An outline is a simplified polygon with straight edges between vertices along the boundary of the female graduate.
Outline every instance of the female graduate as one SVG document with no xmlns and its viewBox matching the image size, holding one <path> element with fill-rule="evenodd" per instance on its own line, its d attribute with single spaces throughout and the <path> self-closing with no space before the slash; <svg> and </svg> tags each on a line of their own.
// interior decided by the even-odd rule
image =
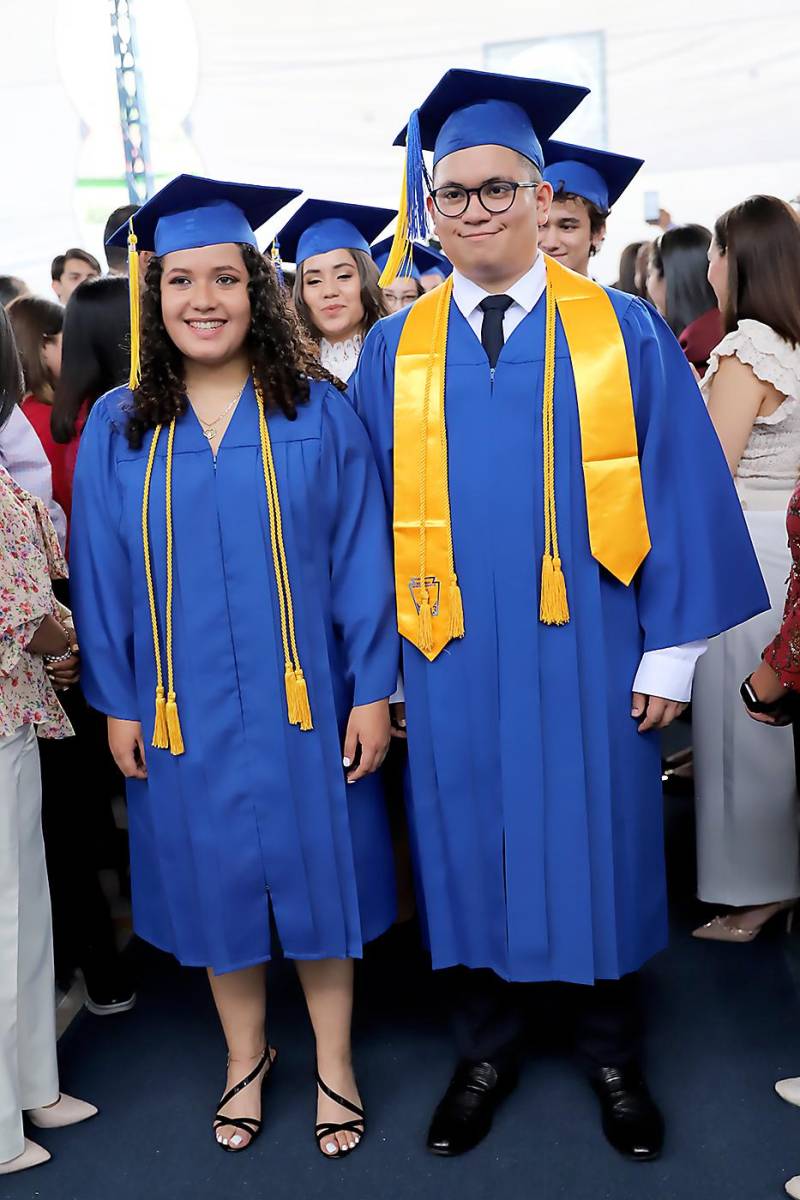
<svg viewBox="0 0 800 1200">
<path fill-rule="evenodd" d="M 331 1158 L 353 1149 L 365 1131 L 350 1055 L 353 958 L 393 921 L 395 903 L 389 835 L 376 772 L 389 745 L 388 697 L 396 686 L 397 653 L 391 616 L 391 574 L 378 477 L 365 433 L 350 406 L 301 336 L 271 265 L 259 253 L 253 231 L 297 193 L 181 175 L 133 216 L 130 239 L 132 265 L 137 247 L 154 251 L 143 294 L 140 379 L 136 380 L 137 309 L 133 309 L 133 391 L 118 387 L 95 404 L 83 435 L 75 482 L 73 581 L 89 703 L 108 716 L 110 747 L 128 782 L 135 931 L 187 965 L 205 966 L 229 1049 L 227 1085 L 214 1120 L 217 1141 L 228 1151 L 249 1147 L 260 1130 L 260 1091 L 276 1060 L 265 1031 L 265 963 L 279 946 L 297 964 L 317 1042 L 318 1147 Z M 111 239 L 124 244 L 126 228 Z"/>
<path fill-rule="evenodd" d="M 540 245 L 544 252 L 578 273 L 588 277 L 590 261 L 601 249 L 606 233 L 606 224 L 611 208 L 624 192 L 643 165 L 643 160 L 549 139 L 542 147 L 546 166 L 542 178 L 553 187 L 554 193 L 547 222 L 543 225 Z"/>
<path fill-rule="evenodd" d="M 404 264 L 397 276 L 388 282 L 381 288 L 387 309 L 390 314 L 409 306 L 426 291 L 423 281 L 423 276 L 438 273 L 440 283 L 452 272 L 452 266 L 446 258 L 430 247 L 413 245 L 408 263 Z M 393 239 L 391 235 L 372 246 L 372 256 L 379 271 L 382 273 L 388 261 Z"/>
<path fill-rule="evenodd" d="M 281 257 L 297 265 L 293 294 L 295 308 L 310 336 L 318 343 L 321 365 L 345 383 L 355 368 L 364 338 L 376 321 L 388 313 L 378 282 L 379 273 L 371 255 L 370 243 L 396 215 L 394 210 L 313 199 L 309 199 L 297 210 L 277 236 Z"/>
</svg>

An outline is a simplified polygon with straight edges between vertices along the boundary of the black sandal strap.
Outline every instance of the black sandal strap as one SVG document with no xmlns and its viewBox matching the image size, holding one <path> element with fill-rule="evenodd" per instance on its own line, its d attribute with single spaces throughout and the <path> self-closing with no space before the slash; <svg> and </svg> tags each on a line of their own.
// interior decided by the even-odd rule
<svg viewBox="0 0 800 1200">
<path fill-rule="evenodd" d="M 271 1054 L 271 1047 L 267 1045 L 261 1058 L 257 1065 L 246 1077 L 224 1094 L 219 1103 L 217 1115 L 219 1115 L 219 1111 L 234 1097 L 255 1080 L 266 1064 Z M 270 1070 L 272 1065 L 272 1059 L 270 1062 Z"/>
<path fill-rule="evenodd" d="M 351 1112 L 362 1121 L 366 1118 L 364 1110 L 354 1103 L 341 1096 L 326 1085 L 317 1071 L 316 1076 L 316 1082 L 321 1091 L 330 1099 L 337 1103 L 342 1107 Z"/>
<path fill-rule="evenodd" d="M 316 1126 L 316 1135 L 318 1139 L 330 1134 L 338 1132 L 355 1132 L 363 1135 L 364 1129 L 364 1122 L 360 1120 L 353 1120 L 342 1124 L 330 1123 L 318 1123 Z"/>
<path fill-rule="evenodd" d="M 255 1137 L 261 1130 L 262 1122 L 260 1119 L 243 1117 L 244 1118 L 222 1117 L 217 1115 L 213 1124 L 214 1131 L 225 1126 L 230 1126 L 238 1128 L 252 1137 Z"/>
</svg>

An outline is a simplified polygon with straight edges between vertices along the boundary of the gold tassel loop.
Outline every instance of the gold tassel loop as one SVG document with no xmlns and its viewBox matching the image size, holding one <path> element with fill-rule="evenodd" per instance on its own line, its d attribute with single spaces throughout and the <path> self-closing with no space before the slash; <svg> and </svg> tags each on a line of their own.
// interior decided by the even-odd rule
<svg viewBox="0 0 800 1200">
<path fill-rule="evenodd" d="M 169 748 L 169 739 L 166 715 L 166 700 L 163 686 L 158 684 L 156 692 L 154 732 L 152 742 L 153 748 L 164 749 Z"/>
<path fill-rule="evenodd" d="M 174 756 L 181 756 L 184 752 L 184 746 L 175 692 L 169 691 L 166 702 L 166 721 L 169 739 L 169 751 Z"/>
<path fill-rule="evenodd" d="M 137 248 L 137 238 L 133 228 L 133 217 L 129 222 L 128 247 L 130 322 L 130 345 L 131 349 L 130 370 L 128 386 L 131 391 L 135 390 L 141 382 L 140 359 L 140 287 L 139 260 Z"/>
<path fill-rule="evenodd" d="M 450 581 L 449 606 L 450 612 L 450 620 L 449 633 L 451 638 L 463 638 L 465 634 L 464 618 L 462 597 L 456 574 L 452 573 Z"/>
</svg>

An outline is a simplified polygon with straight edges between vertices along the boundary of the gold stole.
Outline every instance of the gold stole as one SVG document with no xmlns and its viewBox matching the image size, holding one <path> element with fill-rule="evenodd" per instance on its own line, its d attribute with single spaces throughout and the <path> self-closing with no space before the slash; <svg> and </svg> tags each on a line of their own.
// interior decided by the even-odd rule
<svg viewBox="0 0 800 1200">
<path fill-rule="evenodd" d="M 540 619 L 547 624 L 565 624 L 569 619 L 565 584 L 559 555 L 555 498 L 554 396 L 556 307 L 561 318 L 572 362 L 578 406 L 590 544 L 593 557 L 623 584 L 629 584 L 650 549 L 626 351 L 618 320 L 605 290 L 545 256 L 547 276 L 545 358 L 543 414 L 545 544 Z M 398 630 L 432 662 L 452 638 L 464 635 L 464 617 L 454 560 L 449 492 L 445 392 L 447 329 L 453 277 L 415 302 L 405 322 L 396 355 L 394 404 L 394 545 Z"/>
</svg>

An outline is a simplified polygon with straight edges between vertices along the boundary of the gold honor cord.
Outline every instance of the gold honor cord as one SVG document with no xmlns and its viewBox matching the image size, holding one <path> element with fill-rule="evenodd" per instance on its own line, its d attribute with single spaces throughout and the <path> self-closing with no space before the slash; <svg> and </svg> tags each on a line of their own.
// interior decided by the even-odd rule
<svg viewBox="0 0 800 1200">
<path fill-rule="evenodd" d="M 271 545 L 280 612 L 280 619 L 285 665 L 285 687 L 289 722 L 304 731 L 313 729 L 312 719 L 306 681 L 300 662 L 296 640 L 293 603 L 283 535 L 281 510 L 270 437 L 264 409 L 264 399 L 260 386 L 256 383 L 255 388 L 259 414 L 259 423 L 263 470 L 268 503 Z"/>
<path fill-rule="evenodd" d="M 169 424 L 165 469 L 166 573 L 165 645 L 167 685 L 165 692 L 156 600 L 152 569 L 149 523 L 150 492 L 157 446 L 163 425 L 155 426 L 150 444 L 144 482 L 142 505 L 142 532 L 144 560 L 157 680 L 152 747 L 168 750 L 177 757 L 185 751 L 179 716 L 173 666 L 173 644 L 174 552 L 172 506 L 172 472 L 176 421 L 174 417 Z M 296 638 L 293 602 L 283 535 L 282 518 L 274 462 L 261 389 L 256 385 L 261 455 L 269 516 L 271 550 L 278 597 L 285 666 L 285 687 L 289 722 L 304 731 L 313 729 L 307 685 L 300 661 Z"/>
<path fill-rule="evenodd" d="M 165 498 L 167 592 L 165 625 L 166 631 L 167 694 L 165 695 L 155 592 L 152 571 L 149 531 L 149 507 L 151 483 L 157 445 L 162 427 L 158 424 L 153 431 L 145 475 L 142 506 L 142 527 L 144 559 L 157 679 L 154 731 L 152 746 L 159 749 L 169 749 L 174 756 L 183 755 L 184 747 L 175 691 L 172 652 L 173 555 L 172 514 L 172 456 L 176 421 L 173 417 L 168 428 Z"/>
<path fill-rule="evenodd" d="M 555 484 L 555 447 L 554 414 L 556 319 L 556 304 L 552 283 L 548 280 L 546 288 L 546 310 L 545 349 L 542 424 L 544 503 L 544 551 L 542 563 L 540 598 L 540 622 L 549 625 L 563 625 L 569 622 L 569 610 L 565 582 L 559 550 L 556 511 Z"/>
</svg>

